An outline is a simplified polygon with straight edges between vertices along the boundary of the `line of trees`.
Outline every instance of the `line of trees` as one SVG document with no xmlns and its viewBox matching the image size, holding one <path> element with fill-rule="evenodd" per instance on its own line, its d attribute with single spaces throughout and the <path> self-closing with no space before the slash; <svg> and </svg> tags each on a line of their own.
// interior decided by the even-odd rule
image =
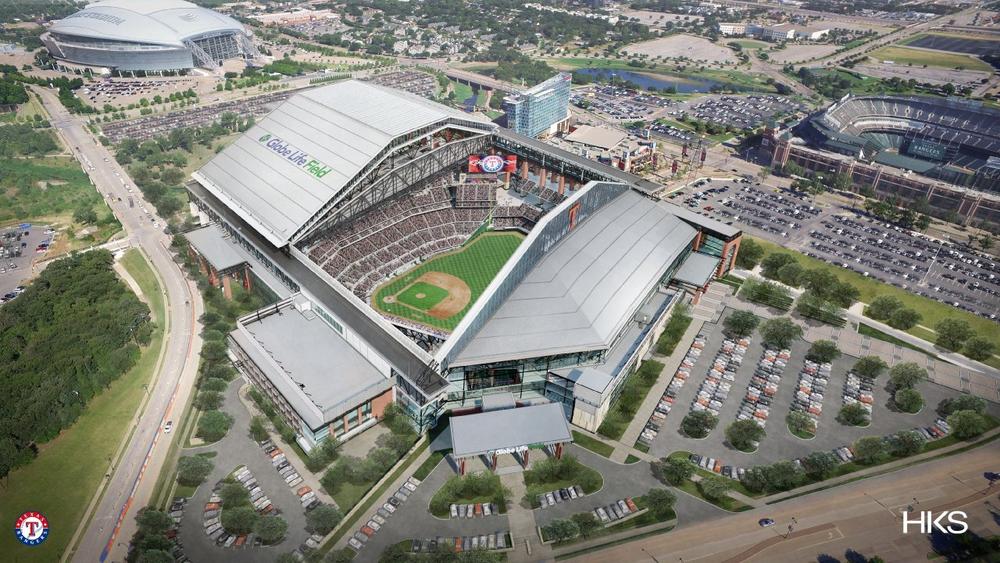
<svg viewBox="0 0 1000 563">
<path fill-rule="evenodd" d="M 109 251 L 97 250 L 52 262 L 21 296 L 0 308 L 0 477 L 6 476 L 12 469 L 27 463 L 37 454 L 37 445 L 54 438 L 82 414 L 88 402 L 134 365 L 140 354 L 140 346 L 150 343 L 152 328 L 149 309 L 118 278 L 112 270 L 113 257 Z"/>
</svg>

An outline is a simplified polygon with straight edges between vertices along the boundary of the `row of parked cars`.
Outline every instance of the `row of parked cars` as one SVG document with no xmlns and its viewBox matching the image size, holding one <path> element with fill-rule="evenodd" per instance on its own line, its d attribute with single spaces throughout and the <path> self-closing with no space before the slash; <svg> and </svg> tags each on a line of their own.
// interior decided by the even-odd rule
<svg viewBox="0 0 1000 563">
<path fill-rule="evenodd" d="M 705 457 L 695 454 L 690 454 L 689 459 L 692 463 L 707 471 L 710 471 L 738 481 L 745 474 L 746 469 L 742 467 L 736 467 L 724 464 L 721 460 L 709 457 Z"/>
<path fill-rule="evenodd" d="M 219 491 L 225 485 L 225 481 L 219 481 L 215 486 L 211 495 L 203 510 L 203 525 L 205 534 L 214 542 L 221 547 L 229 548 L 236 547 L 252 546 L 256 541 L 252 534 L 233 535 L 226 532 L 221 523 L 222 500 Z M 234 472 L 233 477 L 248 491 L 251 504 L 257 512 L 263 515 L 278 512 L 264 493 L 251 473 L 244 465 Z"/>
<path fill-rule="evenodd" d="M 819 363 L 807 359 L 799 375 L 798 387 L 791 408 L 804 413 L 813 421 L 813 428 L 817 428 L 822 411 L 823 400 L 832 370 L 832 366 L 829 362 Z"/>
<path fill-rule="evenodd" d="M 541 507 L 546 508 L 550 506 L 567 501 L 576 499 L 585 496 L 583 489 L 576 484 L 575 486 L 563 488 L 538 495 L 538 499 Z"/>
<path fill-rule="evenodd" d="M 370 538 L 376 534 L 384 525 L 389 517 L 415 492 L 421 481 L 411 476 L 401 485 L 371 517 L 347 542 L 354 550 L 361 550 Z"/>
<path fill-rule="evenodd" d="M 287 457 L 282 450 L 278 447 L 269 439 L 259 442 L 259 444 L 264 451 L 271 459 L 272 464 L 289 487 L 294 489 L 298 487 L 303 483 L 303 479 L 294 467 L 288 462 Z M 321 503 L 314 493 L 310 496 L 304 496 L 300 499 L 303 507 L 308 510 L 314 508 Z"/>
<path fill-rule="evenodd" d="M 512 546 L 512 541 L 509 541 L 509 531 L 498 531 L 497 532 L 472 536 L 444 537 L 438 536 L 434 538 L 418 539 L 411 540 L 411 551 L 415 553 L 438 553 L 443 549 L 450 549 L 457 553 L 464 551 L 481 550 L 502 550 Z"/>
<path fill-rule="evenodd" d="M 769 416 L 771 403 L 776 393 L 784 370 L 790 357 L 790 349 L 777 350 L 765 348 L 749 384 L 747 394 L 744 398 L 737 416 L 737 420 L 752 420 L 762 427 L 764 427 Z"/>
<path fill-rule="evenodd" d="M 184 510 L 188 501 L 187 497 L 175 497 L 172 502 L 170 507 L 168 513 L 173 522 L 172 526 L 164 533 L 167 540 L 171 542 L 170 553 L 173 557 L 176 563 L 189 563 L 190 559 L 185 555 L 181 539 L 178 535 L 178 528 L 182 519 Z"/>
<path fill-rule="evenodd" d="M 737 370 L 741 364 L 750 342 L 748 336 L 737 340 L 731 339 L 725 339 L 694 399 L 691 406 L 691 411 L 707 411 L 717 417 L 724 401 L 728 398 Z"/>
<path fill-rule="evenodd" d="M 605 506 L 595 508 L 593 512 L 602 523 L 606 523 L 624 518 L 638 511 L 638 508 L 631 497 L 623 499 L 620 499 Z"/>
<path fill-rule="evenodd" d="M 667 388 L 661 397 L 637 441 L 649 447 L 658 433 L 660 426 L 664 423 L 674 404 L 679 393 L 683 386 L 690 377 L 692 367 L 702 352 L 707 341 L 706 337 L 702 334 L 698 334 L 694 340 Z"/>
<path fill-rule="evenodd" d="M 499 513 L 495 504 L 491 503 L 476 503 L 472 504 L 450 504 L 450 514 L 451 518 L 463 518 L 486 517 Z"/>
<path fill-rule="evenodd" d="M 852 371 L 847 374 L 844 387 L 842 399 L 845 406 L 850 404 L 859 403 L 865 408 L 870 417 L 872 413 L 874 381 L 870 378 L 859 375 Z"/>
</svg>

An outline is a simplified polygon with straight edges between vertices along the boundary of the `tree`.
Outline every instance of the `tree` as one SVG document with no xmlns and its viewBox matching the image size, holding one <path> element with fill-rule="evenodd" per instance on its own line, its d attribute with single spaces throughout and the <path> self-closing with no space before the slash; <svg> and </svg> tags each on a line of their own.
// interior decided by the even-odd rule
<svg viewBox="0 0 1000 563">
<path fill-rule="evenodd" d="M 256 441 L 261 442 L 268 439 L 269 435 L 266 428 L 266 419 L 260 415 L 252 417 L 249 427 L 250 436 Z"/>
<path fill-rule="evenodd" d="M 248 505 L 250 501 L 250 496 L 248 490 L 240 484 L 236 483 L 227 483 L 220 489 L 219 494 L 223 507 L 229 509 L 238 507 Z"/>
<path fill-rule="evenodd" d="M 689 460 L 674 458 L 663 458 L 652 463 L 652 470 L 655 477 L 662 482 L 675 486 L 679 486 L 693 475 L 694 471 L 694 466 Z"/>
<path fill-rule="evenodd" d="M 924 436 L 915 431 L 902 431 L 890 437 L 889 444 L 891 453 L 898 457 L 905 457 L 921 452 L 924 446 L 925 442 Z"/>
<path fill-rule="evenodd" d="M 186 486 L 196 486 L 202 484 L 214 467 L 214 463 L 208 458 L 200 456 L 183 456 L 179 458 L 177 465 L 177 482 Z"/>
<path fill-rule="evenodd" d="M 787 490 L 796 487 L 801 483 L 803 476 L 803 471 L 790 461 L 781 461 L 766 467 L 764 472 L 769 488 L 773 490 Z"/>
<path fill-rule="evenodd" d="M 698 486 L 705 497 L 711 500 L 720 500 L 726 497 L 728 492 L 732 489 L 731 480 L 718 476 L 713 475 L 705 478 L 698 482 Z"/>
<path fill-rule="evenodd" d="M 886 453 L 886 445 L 883 439 L 877 436 L 867 436 L 859 439 L 854 443 L 853 448 L 854 455 L 858 462 L 865 464 L 873 464 L 879 461 Z"/>
<path fill-rule="evenodd" d="M 986 431 L 989 427 L 987 420 L 977 412 L 970 410 L 959 410 L 947 417 L 947 422 L 950 428 L 952 434 L 961 439 L 967 439 L 979 435 Z"/>
<path fill-rule="evenodd" d="M 761 320 L 760 317 L 749 311 L 743 310 L 737 310 L 728 316 L 724 321 L 724 326 L 727 333 L 731 336 L 737 338 L 749 336 L 757 327 Z"/>
<path fill-rule="evenodd" d="M 254 531 L 261 540 L 266 544 L 272 544 L 277 542 L 284 538 L 288 528 L 287 522 L 279 516 L 264 516 L 258 520 L 254 527 Z"/>
<path fill-rule="evenodd" d="M 661 519 L 671 515 L 673 511 L 672 508 L 676 501 L 676 497 L 673 493 L 666 489 L 661 489 L 652 489 L 646 494 L 645 499 L 647 505 L 652 513 Z"/>
<path fill-rule="evenodd" d="M 765 431 L 754 420 L 738 420 L 730 424 L 726 431 L 726 435 L 728 440 L 733 447 L 745 452 L 753 451 L 756 448 L 755 443 L 760 441 L 765 435 Z"/>
<path fill-rule="evenodd" d="M 306 515 L 307 527 L 310 532 L 326 535 L 342 520 L 342 515 L 338 509 L 333 505 L 321 504 Z"/>
<path fill-rule="evenodd" d="M 986 407 L 986 401 L 979 397 L 967 394 L 962 394 L 955 397 L 942 400 L 939 404 L 937 411 L 941 416 L 946 417 L 958 411 L 965 410 L 973 411 L 979 414 L 985 413 Z"/>
<path fill-rule="evenodd" d="M 763 467 L 752 467 L 747 469 L 741 480 L 744 486 L 749 490 L 753 492 L 760 492 L 765 490 L 767 486 L 767 481 Z"/>
<path fill-rule="evenodd" d="M 75 222 L 83 224 L 93 224 L 97 222 L 98 218 L 96 212 L 90 207 L 83 206 L 79 208 L 74 212 L 73 219 Z"/>
<path fill-rule="evenodd" d="M 557 519 L 552 521 L 549 525 L 544 528 L 545 535 L 550 539 L 557 541 L 561 541 L 574 538 L 580 534 L 580 530 L 578 525 L 574 521 L 566 519 Z"/>
<path fill-rule="evenodd" d="M 157 549 L 144 551 L 138 556 L 137 563 L 174 563 L 174 558 L 168 551 Z"/>
<path fill-rule="evenodd" d="M 893 313 L 902 308 L 903 304 L 901 300 L 894 296 L 886 295 L 875 297 L 865 310 L 865 314 L 870 317 L 877 320 L 887 320 L 891 317 Z"/>
<path fill-rule="evenodd" d="M 943 319 L 935 325 L 935 331 L 937 335 L 936 343 L 940 346 L 951 351 L 958 351 L 962 349 L 965 344 L 974 334 L 970 326 L 966 321 L 958 319 Z"/>
<path fill-rule="evenodd" d="M 791 411 L 785 420 L 791 432 L 796 436 L 809 435 L 815 434 L 815 423 L 807 414 L 801 411 Z"/>
<path fill-rule="evenodd" d="M 858 375 L 866 378 L 875 379 L 888 368 L 886 362 L 877 356 L 867 356 L 859 359 L 854 365 L 852 369 Z"/>
<path fill-rule="evenodd" d="M 826 363 L 831 362 L 837 358 L 840 357 L 841 353 L 835 342 L 828 340 L 818 340 L 811 345 L 806 355 L 806 359 L 819 363 Z"/>
<path fill-rule="evenodd" d="M 206 391 L 204 390 L 199 392 L 195 399 L 194 404 L 199 410 L 205 411 L 216 410 L 222 405 L 223 397 L 221 393 L 214 391 Z"/>
<path fill-rule="evenodd" d="M 224 437 L 233 422 L 233 418 L 229 415 L 219 410 L 212 410 L 203 413 L 199 419 L 195 435 L 209 442 L 214 442 L 219 440 Z"/>
<path fill-rule="evenodd" d="M 980 247 L 984 251 L 990 250 L 994 244 L 994 240 L 992 235 L 988 233 L 984 233 L 977 241 Z"/>
<path fill-rule="evenodd" d="M 800 278 L 805 269 L 796 262 L 792 261 L 782 266 L 776 272 L 778 280 L 791 287 L 800 287 Z"/>
<path fill-rule="evenodd" d="M 229 533 L 235 535 L 248 534 L 253 531 L 258 520 L 259 516 L 252 506 L 239 506 L 234 508 L 227 508 L 223 507 L 221 518 L 221 523 L 224 529 Z"/>
<path fill-rule="evenodd" d="M 761 326 L 759 331 L 763 339 L 764 345 L 770 348 L 781 349 L 789 347 L 793 340 L 800 338 L 803 332 L 801 327 L 786 317 L 777 317 L 765 321 Z"/>
<path fill-rule="evenodd" d="M 990 358 L 993 354 L 995 350 L 995 345 L 993 341 L 983 336 L 975 336 L 967 340 L 963 350 L 963 354 L 972 359 L 979 361 L 984 361 Z"/>
<path fill-rule="evenodd" d="M 917 413 L 923 406 L 924 402 L 922 396 L 916 389 L 910 388 L 902 388 L 895 392 L 893 399 L 895 406 L 904 412 L 911 413 Z"/>
<path fill-rule="evenodd" d="M 222 379 L 212 377 L 204 379 L 200 386 L 200 390 L 205 391 L 224 392 L 228 386 L 228 382 Z"/>
<path fill-rule="evenodd" d="M 794 256 L 787 253 L 774 253 L 765 257 L 761 262 L 762 274 L 765 277 L 771 279 L 779 279 L 778 271 L 787 264 L 795 262 Z"/>
<path fill-rule="evenodd" d="M 136 521 L 140 531 L 146 535 L 159 535 L 164 533 L 172 527 L 174 523 L 170 516 L 165 512 L 147 507 L 140 510 L 136 517 Z"/>
<path fill-rule="evenodd" d="M 592 512 L 580 512 L 572 515 L 570 518 L 577 526 L 579 530 L 579 534 L 584 537 L 588 537 L 601 527 L 600 523 Z"/>
<path fill-rule="evenodd" d="M 914 362 L 905 362 L 894 366 L 890 371 L 890 381 L 894 389 L 898 390 L 901 389 L 913 388 L 920 382 L 927 378 L 927 371 Z"/>
<path fill-rule="evenodd" d="M 888 320 L 888 324 L 894 328 L 901 330 L 907 330 L 916 326 L 923 317 L 916 311 L 909 308 L 900 308 L 893 313 Z"/>
<path fill-rule="evenodd" d="M 682 419 L 681 426 L 684 433 L 688 436 L 694 438 L 703 438 L 707 436 L 716 425 L 718 421 L 717 417 L 706 411 L 691 411 Z"/>
<path fill-rule="evenodd" d="M 861 403 L 852 403 L 843 406 L 840 410 L 837 419 L 843 424 L 857 426 L 866 426 L 868 423 L 868 413 Z"/>
<path fill-rule="evenodd" d="M 736 261 L 736 266 L 742 269 L 751 270 L 757 266 L 764 254 L 764 248 L 752 238 L 747 237 L 743 237 L 738 250 Z"/>
<path fill-rule="evenodd" d="M 839 463 L 839 459 L 832 453 L 828 451 L 816 451 L 803 458 L 801 462 L 806 475 L 815 480 L 823 480 L 833 473 Z"/>
</svg>

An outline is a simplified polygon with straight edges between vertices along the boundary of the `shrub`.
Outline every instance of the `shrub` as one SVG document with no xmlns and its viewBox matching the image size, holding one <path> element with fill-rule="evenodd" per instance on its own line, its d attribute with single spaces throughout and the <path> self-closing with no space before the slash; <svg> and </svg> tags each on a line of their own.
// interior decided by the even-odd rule
<svg viewBox="0 0 1000 563">
<path fill-rule="evenodd" d="M 576 524 L 579 530 L 579 534 L 584 537 L 588 537 L 601 528 L 601 524 L 592 512 L 584 512 L 573 514 L 570 519 Z"/>
<path fill-rule="evenodd" d="M 266 428 L 266 419 L 262 416 L 253 416 L 249 426 L 250 435 L 254 441 L 260 442 L 268 439 L 269 435 Z"/>
<path fill-rule="evenodd" d="M 670 491 L 666 489 L 651 489 L 645 496 L 646 504 L 651 512 L 656 516 L 661 519 L 669 515 L 673 511 L 673 507 L 676 501 L 676 496 Z"/>
<path fill-rule="evenodd" d="M 681 428 L 686 435 L 693 438 L 704 438 L 714 429 L 718 421 L 717 417 L 706 411 L 693 411 L 686 414 L 681 423 Z"/>
<path fill-rule="evenodd" d="M 789 347 L 793 340 L 801 337 L 803 332 L 801 327 L 786 317 L 779 317 L 770 319 L 762 324 L 759 331 L 763 339 L 764 344 L 769 347 L 781 349 Z"/>
<path fill-rule="evenodd" d="M 727 497 L 727 494 L 732 488 L 731 480 L 715 475 L 703 479 L 698 483 L 698 487 L 706 498 L 717 501 Z"/>
<path fill-rule="evenodd" d="M 894 328 L 902 330 L 908 330 L 919 324 L 922 317 L 917 311 L 907 308 L 902 308 L 894 312 L 888 320 L 888 324 Z"/>
<path fill-rule="evenodd" d="M 924 437 L 916 431 L 902 431 L 890 437 L 889 442 L 890 451 L 894 456 L 903 457 L 913 455 L 920 452 L 923 448 L 925 443 Z"/>
<path fill-rule="evenodd" d="M 979 361 L 984 361 L 990 358 L 993 354 L 996 348 L 994 342 L 983 336 L 976 336 L 969 339 L 965 345 L 962 353 L 972 359 Z"/>
<path fill-rule="evenodd" d="M 883 321 L 888 320 L 895 312 L 903 307 L 902 301 L 896 297 L 887 295 L 875 297 L 865 310 L 865 314 L 871 318 Z"/>
<path fill-rule="evenodd" d="M 342 520 L 342 515 L 338 509 L 332 505 L 322 504 L 306 514 L 307 527 L 309 531 L 323 535 L 325 535 L 335 528 L 338 523 Z"/>
<path fill-rule="evenodd" d="M 749 490 L 753 492 L 763 492 L 767 487 L 767 479 L 763 467 L 750 467 L 745 473 L 741 480 L 744 486 Z"/>
<path fill-rule="evenodd" d="M 764 475 L 769 489 L 779 491 L 791 489 L 799 485 L 803 479 L 804 472 L 790 461 L 780 461 L 764 468 Z"/>
<path fill-rule="evenodd" d="M 574 538 L 580 534 L 579 526 L 573 520 L 565 519 L 553 520 L 549 525 L 543 528 L 544 535 L 549 539 L 556 541 L 563 541 Z"/>
<path fill-rule="evenodd" d="M 803 470 L 811 479 L 820 480 L 827 478 L 836 468 L 839 463 L 839 459 L 832 453 L 828 451 L 815 451 L 802 459 Z"/>
<path fill-rule="evenodd" d="M 808 415 L 801 411 L 791 411 L 785 420 L 791 432 L 798 436 L 815 434 L 816 429 L 814 421 Z"/>
<path fill-rule="evenodd" d="M 229 533 L 235 535 L 249 534 L 250 532 L 254 531 L 254 527 L 257 523 L 259 516 L 255 510 L 250 506 L 238 506 L 240 507 L 230 508 L 223 507 L 221 518 L 221 522 L 224 529 Z"/>
<path fill-rule="evenodd" d="M 837 358 L 840 357 L 841 353 L 835 342 L 828 340 L 818 340 L 811 345 L 805 357 L 812 361 L 820 363 L 826 363 L 831 362 Z"/>
</svg>

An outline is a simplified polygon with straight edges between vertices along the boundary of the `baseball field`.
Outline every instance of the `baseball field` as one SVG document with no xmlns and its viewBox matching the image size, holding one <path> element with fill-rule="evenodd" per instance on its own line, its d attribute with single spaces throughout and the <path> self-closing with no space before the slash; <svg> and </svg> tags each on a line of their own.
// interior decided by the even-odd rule
<svg viewBox="0 0 1000 563">
<path fill-rule="evenodd" d="M 456 250 L 436 256 L 378 287 L 372 296 L 372 304 L 374 308 L 387 314 L 446 331 L 454 329 L 467 311 L 489 284 L 524 238 L 522 234 L 507 232 L 483 232 Z"/>
</svg>

